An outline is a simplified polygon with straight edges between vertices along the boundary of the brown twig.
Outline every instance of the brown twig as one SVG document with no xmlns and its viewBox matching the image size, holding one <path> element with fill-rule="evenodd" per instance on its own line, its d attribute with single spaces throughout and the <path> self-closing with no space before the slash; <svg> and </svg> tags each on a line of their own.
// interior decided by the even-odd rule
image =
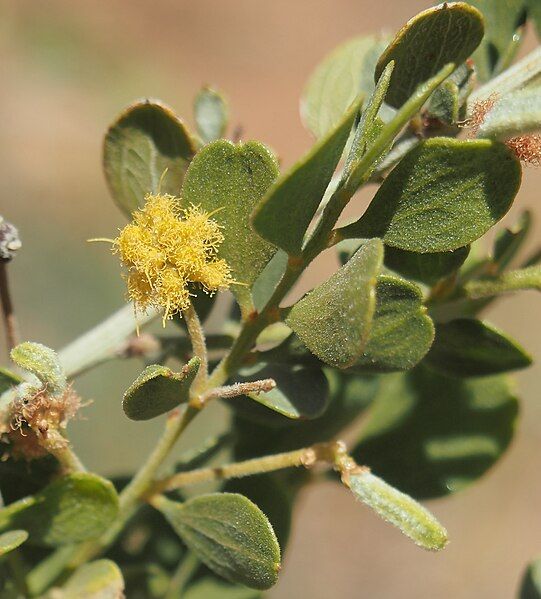
<svg viewBox="0 0 541 599">
<path fill-rule="evenodd" d="M 19 342 L 18 325 L 10 292 L 9 286 L 7 269 L 8 261 L 0 259 L 0 300 L 6 336 L 8 352 L 16 346 Z"/>
</svg>

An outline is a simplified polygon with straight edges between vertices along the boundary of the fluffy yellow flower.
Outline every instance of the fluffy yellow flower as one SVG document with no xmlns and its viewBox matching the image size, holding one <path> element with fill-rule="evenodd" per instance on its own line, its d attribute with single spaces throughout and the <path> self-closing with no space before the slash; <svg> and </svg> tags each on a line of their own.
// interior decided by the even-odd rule
<svg viewBox="0 0 541 599">
<path fill-rule="evenodd" d="M 189 284 L 193 283 L 200 284 L 204 291 L 209 293 L 228 288 L 233 282 L 227 261 L 217 257 L 217 251 L 224 238 L 219 225 L 211 219 L 212 213 L 208 213 L 195 206 L 184 209 L 179 208 L 178 199 L 169 195 L 147 194 L 144 207 L 134 213 L 132 223 L 127 225 L 113 242 L 113 251 L 119 254 L 122 263 L 127 269 L 127 282 L 128 294 L 137 308 L 143 311 L 150 307 L 164 310 L 164 321 L 188 307 L 190 302 Z"/>
</svg>

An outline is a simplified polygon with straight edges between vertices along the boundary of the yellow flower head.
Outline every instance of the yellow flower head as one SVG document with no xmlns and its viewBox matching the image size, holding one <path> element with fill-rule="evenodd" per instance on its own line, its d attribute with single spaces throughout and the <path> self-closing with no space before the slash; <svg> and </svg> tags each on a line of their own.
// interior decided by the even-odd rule
<svg viewBox="0 0 541 599">
<path fill-rule="evenodd" d="M 169 195 L 147 194 L 144 207 L 133 214 L 133 222 L 122 229 L 113 243 L 113 250 L 119 253 L 122 263 L 127 269 L 127 282 L 128 294 L 138 309 L 145 310 L 150 307 L 164 310 L 164 320 L 187 308 L 190 302 L 189 283 L 199 283 L 206 293 L 228 288 L 233 282 L 227 261 L 217 258 L 217 251 L 224 238 L 219 225 L 211 219 L 212 215 L 195 206 L 183 210 L 179 207 L 177 198 Z"/>
</svg>

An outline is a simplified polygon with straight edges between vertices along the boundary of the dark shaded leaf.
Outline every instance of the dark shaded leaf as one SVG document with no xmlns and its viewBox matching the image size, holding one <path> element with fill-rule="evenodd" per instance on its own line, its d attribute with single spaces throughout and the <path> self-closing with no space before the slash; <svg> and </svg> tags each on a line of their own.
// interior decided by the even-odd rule
<svg viewBox="0 0 541 599">
<path fill-rule="evenodd" d="M 438 324 L 436 328 L 436 339 L 426 359 L 428 365 L 442 373 L 460 378 L 496 374 L 527 367 L 532 363 L 532 359 L 522 347 L 490 324 L 477 320 L 464 318 Z"/>
<path fill-rule="evenodd" d="M 389 246 L 385 247 L 385 255 L 384 262 L 387 267 L 401 275 L 406 277 L 426 284 L 432 286 L 441 279 L 450 275 L 458 270 L 465 261 L 468 256 L 470 250 L 469 246 L 462 247 L 453 251 L 424 254 L 403 250 Z"/>
<path fill-rule="evenodd" d="M 518 404 L 506 378 L 501 376 L 466 379 L 449 378 L 420 367 L 406 374 L 389 375 L 382 380 L 382 387 L 360 442 L 352 453 L 359 463 L 368 465 L 377 474 L 394 486 L 416 498 L 437 497 L 458 491 L 477 479 L 499 459 L 508 446 L 514 433 Z"/>
<path fill-rule="evenodd" d="M 248 394 L 249 398 L 277 413 L 290 419 L 306 418 L 311 419 L 320 416 L 327 407 L 329 396 L 329 390 L 326 377 L 318 365 L 310 366 L 284 364 L 260 364 L 252 368 L 243 370 L 237 380 L 243 382 L 267 379 L 273 379 L 277 384 L 276 388 L 268 392 L 254 393 Z M 248 402 L 245 396 L 234 401 L 224 400 L 235 405 L 240 415 L 257 421 L 274 422 L 277 419 L 269 419 L 270 415 Z M 282 423 L 284 419 L 278 418 L 278 423 Z"/>
</svg>

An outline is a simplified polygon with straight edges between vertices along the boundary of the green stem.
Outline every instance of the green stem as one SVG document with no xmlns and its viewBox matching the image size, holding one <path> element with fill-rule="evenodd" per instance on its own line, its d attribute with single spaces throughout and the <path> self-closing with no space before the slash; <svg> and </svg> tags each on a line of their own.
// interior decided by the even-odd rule
<svg viewBox="0 0 541 599">
<path fill-rule="evenodd" d="M 92 329 L 75 340 L 59 352 L 59 358 L 68 377 L 74 378 L 96 366 L 109 360 L 120 357 L 124 348 L 126 338 L 136 330 L 154 319 L 157 315 L 157 311 L 151 310 L 136 319 L 133 305 L 129 304 L 116 312 Z"/>
<path fill-rule="evenodd" d="M 194 354 L 200 359 L 200 366 L 192 387 L 192 393 L 195 394 L 204 389 L 208 378 L 208 358 L 206 342 L 204 332 L 198 316 L 192 304 L 188 308 L 183 311 L 183 315 L 191 341 Z"/>
<path fill-rule="evenodd" d="M 187 585 L 197 570 L 201 563 L 199 559 L 191 551 L 188 554 L 180 564 L 170 581 L 169 587 L 164 599 L 181 599 L 183 593 Z"/>
<path fill-rule="evenodd" d="M 335 465 L 337 457 L 345 452 L 343 443 L 337 442 L 322 443 L 292 451 L 252 459 L 217 467 L 209 467 L 175 474 L 156 483 L 151 491 L 154 496 L 167 491 L 202 483 L 220 480 L 225 480 L 280 470 L 292 467 L 298 467 L 302 466 L 309 467 L 319 462 Z"/>
</svg>

